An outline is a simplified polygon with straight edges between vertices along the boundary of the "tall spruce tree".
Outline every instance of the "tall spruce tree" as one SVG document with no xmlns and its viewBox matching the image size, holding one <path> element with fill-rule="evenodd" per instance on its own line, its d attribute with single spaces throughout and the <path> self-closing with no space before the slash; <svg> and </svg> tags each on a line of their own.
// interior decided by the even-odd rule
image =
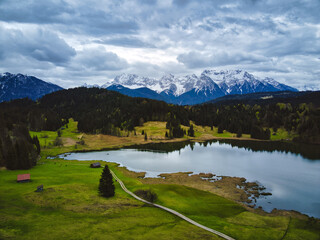
<svg viewBox="0 0 320 240">
<path fill-rule="evenodd" d="M 194 131 L 193 124 L 191 124 L 189 129 L 188 132 L 188 136 L 194 137 L 195 136 Z"/>
<path fill-rule="evenodd" d="M 107 165 L 105 165 L 105 166 L 102 173 L 100 180 L 99 187 L 99 194 L 104 197 L 110 197 L 114 196 L 115 192 L 115 187 L 114 187 L 112 175 Z"/>
</svg>

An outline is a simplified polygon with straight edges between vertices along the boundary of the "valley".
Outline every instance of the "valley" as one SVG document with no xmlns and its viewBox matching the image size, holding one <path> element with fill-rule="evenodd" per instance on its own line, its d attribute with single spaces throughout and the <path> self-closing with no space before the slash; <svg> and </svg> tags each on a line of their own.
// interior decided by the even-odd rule
<svg viewBox="0 0 320 240">
<path fill-rule="evenodd" d="M 77 128 L 77 122 L 70 119 L 67 128 L 61 129 L 62 146 L 53 146 L 57 133 L 48 131 L 30 132 L 31 135 L 38 135 L 42 149 L 41 158 L 36 166 L 29 170 L 17 170 L 11 171 L 1 170 L 1 187 L 2 197 L 0 201 L 2 206 L 0 224 L 0 236 L 4 238 L 27 239 L 33 239 L 35 231 L 40 238 L 54 239 L 59 236 L 82 239 L 92 237 L 100 238 L 104 235 L 109 235 L 110 239 L 129 238 L 134 235 L 134 239 L 151 238 L 155 233 L 160 240 L 172 237 L 179 239 L 199 238 L 204 239 L 220 239 L 216 236 L 206 232 L 179 219 L 170 214 L 138 202 L 124 192 L 116 182 L 116 196 L 108 200 L 97 196 L 98 179 L 102 169 L 89 169 L 89 164 L 97 161 L 77 161 L 63 160 L 55 157 L 59 154 L 77 151 L 85 151 L 107 149 L 115 149 L 136 144 L 181 142 L 183 145 L 187 138 L 169 140 L 161 139 L 165 131 L 165 124 L 161 122 L 147 122 L 135 131 L 139 132 L 143 130 L 149 134 L 150 138 L 146 142 L 140 133 L 136 135 L 119 137 L 104 135 L 92 135 L 79 132 Z M 287 239 L 317 239 L 320 227 L 320 221 L 295 212 L 285 211 L 274 211 L 269 214 L 259 209 L 254 209 L 242 204 L 235 202 L 237 198 L 232 197 L 235 189 L 231 187 L 237 185 L 237 178 L 227 178 L 218 185 L 220 190 L 212 192 L 210 183 L 201 178 L 207 175 L 190 175 L 182 173 L 161 175 L 164 179 L 141 178 L 144 174 L 132 172 L 114 163 L 108 163 L 109 166 L 126 185 L 129 190 L 150 189 L 158 195 L 157 203 L 174 209 L 202 224 L 227 234 L 237 239 L 251 239 L 259 235 L 259 239 L 278 239 L 285 235 Z M 201 141 L 210 138 L 235 138 L 233 134 L 226 132 L 219 135 L 216 129 L 204 128 L 195 125 L 196 137 L 188 139 L 194 141 Z M 31 174 L 32 182 L 22 185 L 15 183 L 16 174 L 26 172 Z M 38 184 L 43 184 L 45 190 L 41 193 L 35 193 L 34 190 Z M 79 144 L 79 139 L 84 139 L 84 145 Z M 23 210 L 23 217 L 19 212 Z M 51 228 L 46 227 L 50 223 Z"/>
<path fill-rule="evenodd" d="M 76 88 L 49 93 L 36 101 L 21 99 L 0 103 L 0 161 L 1 165 L 0 238 L 32 239 L 37 232 L 40 239 L 45 237 L 54 239 L 61 235 L 71 239 L 103 238 L 106 234 L 115 239 L 152 239 L 155 234 L 160 239 L 190 239 L 218 239 L 215 235 L 202 230 L 170 214 L 138 202 L 121 190 L 119 184 L 115 182 L 115 196 L 107 199 L 98 195 L 98 188 L 101 169 L 91 169 L 89 164 L 97 162 L 104 166 L 106 159 L 108 166 L 132 192 L 148 191 L 157 196 L 155 203 L 168 207 L 203 225 L 238 239 L 300 239 L 317 239 L 320 224 L 316 210 L 318 201 L 314 199 L 314 178 L 317 174 L 317 164 L 310 168 L 310 164 L 319 160 L 319 151 L 313 151 L 319 142 L 318 125 L 319 116 L 318 105 L 312 103 L 316 96 L 302 95 L 291 104 L 284 98 L 279 101 L 259 105 L 242 103 L 220 105 L 211 103 L 193 106 L 181 106 L 144 98 L 132 98 L 113 91 L 96 88 Z M 297 193 L 291 199 L 295 202 L 309 196 L 313 209 L 302 209 L 290 204 L 285 208 L 278 199 L 282 192 L 272 191 L 291 166 L 310 173 L 308 187 L 297 185 L 305 178 L 297 178 L 300 173 L 294 172 L 286 183 L 286 190 Z M 104 158 L 95 157 L 83 161 L 62 159 L 75 154 L 94 154 L 97 150 Z M 126 160 L 135 159 L 135 164 L 143 164 L 142 169 L 123 164 L 126 168 L 119 166 L 121 155 Z M 31 174 L 31 181 L 26 183 L 16 183 L 17 174 Z M 144 169 L 148 166 L 157 167 L 152 161 L 157 160 L 166 167 L 179 166 L 174 169 Z M 271 210 L 268 198 L 278 207 L 287 210 Z M 309 191 L 300 194 L 291 187 L 292 181 L 302 191 Z M 148 178 L 153 170 L 161 178 Z M 273 170 L 273 166 L 283 169 L 283 174 Z M 34 192 L 41 184 L 45 190 L 41 192 Z M 260 165 L 265 174 L 260 174 L 256 166 Z M 237 154 L 233 156 L 222 152 L 226 150 Z M 297 166 L 288 161 L 299 160 Z M 250 177 L 250 170 L 259 174 Z M 273 159 L 268 166 L 268 158 Z M 192 228 L 192 235 L 187 233 Z M 138 156 L 129 155 L 136 152 Z M 230 169 L 239 170 L 232 173 Z M 279 167 L 278 162 L 285 165 Z"/>
<path fill-rule="evenodd" d="M 94 161 L 77 161 L 63 160 L 55 157 L 59 154 L 70 152 L 109 149 L 116 149 L 134 144 L 141 144 L 165 142 L 169 145 L 172 141 L 183 144 L 188 139 L 184 138 L 172 140 L 161 139 L 165 130 L 165 124 L 160 122 L 147 122 L 136 131 L 145 130 L 151 138 L 145 141 L 143 135 L 117 137 L 105 135 L 92 135 L 78 132 L 77 123 L 70 118 L 67 128 L 61 129 L 62 146 L 52 146 L 58 133 L 48 131 L 30 132 L 31 135 L 38 135 L 42 149 L 41 158 L 36 166 L 28 170 L 0 171 L 2 183 L 0 189 L 2 193 L 1 204 L 0 234 L 1 238 L 33 239 L 35 232 L 39 238 L 54 239 L 62 235 L 67 238 L 84 239 L 90 237 L 100 238 L 107 235 L 112 239 L 126 238 L 143 239 L 151 239 L 153 235 L 157 235 L 159 239 L 188 239 L 192 238 L 211 239 L 219 239 L 218 237 L 202 230 L 162 210 L 145 205 L 135 200 L 124 192 L 116 182 L 116 196 L 109 199 L 98 197 L 97 190 L 98 180 L 102 170 L 89 168 L 89 164 Z M 285 211 L 275 211 L 269 213 L 237 203 L 232 194 L 234 190 L 231 186 L 237 186 L 237 178 L 227 178 L 218 185 L 220 190 L 212 192 L 210 183 L 201 178 L 207 175 L 190 175 L 183 173 L 161 175 L 164 179 L 141 178 L 144 174 L 132 172 L 114 163 L 108 163 L 109 166 L 126 185 L 133 192 L 139 189 L 150 189 L 158 195 L 157 203 L 171 208 L 184 214 L 197 222 L 227 234 L 237 239 L 258 239 L 278 239 L 286 235 L 285 239 L 317 239 L 320 227 L 320 221 L 295 212 Z M 213 138 L 234 138 L 233 134 L 225 132 L 220 136 L 213 130 L 195 126 L 197 137 L 188 140 L 199 141 L 207 139 L 209 135 Z M 27 172 L 31 174 L 32 182 L 18 185 L 15 181 L 16 174 Z M 45 190 L 41 193 L 33 192 L 38 184 L 43 184 Z M 84 139 L 84 145 L 79 144 L 79 138 Z"/>
</svg>

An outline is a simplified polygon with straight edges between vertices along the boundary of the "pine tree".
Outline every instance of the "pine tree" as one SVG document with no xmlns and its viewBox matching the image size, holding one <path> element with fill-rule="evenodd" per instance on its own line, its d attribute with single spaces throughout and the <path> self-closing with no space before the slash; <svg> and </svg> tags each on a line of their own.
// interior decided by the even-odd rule
<svg viewBox="0 0 320 240">
<path fill-rule="evenodd" d="M 191 124 L 189 129 L 188 132 L 188 136 L 194 137 L 195 136 L 194 133 L 193 124 Z"/>
<path fill-rule="evenodd" d="M 168 132 L 166 130 L 165 137 L 166 138 L 170 137 L 168 136 Z"/>
<path fill-rule="evenodd" d="M 242 131 L 241 127 L 240 127 L 237 132 L 237 136 L 238 138 L 242 137 Z"/>
<path fill-rule="evenodd" d="M 112 175 L 107 165 L 105 165 L 105 166 L 102 173 L 100 180 L 99 187 L 99 194 L 104 197 L 110 197 L 114 196 L 115 192 L 115 187 L 114 187 Z"/>
<path fill-rule="evenodd" d="M 37 136 L 33 136 L 32 141 L 35 146 L 36 146 L 37 150 L 37 154 L 39 155 L 41 151 L 41 149 L 39 141 Z"/>
</svg>

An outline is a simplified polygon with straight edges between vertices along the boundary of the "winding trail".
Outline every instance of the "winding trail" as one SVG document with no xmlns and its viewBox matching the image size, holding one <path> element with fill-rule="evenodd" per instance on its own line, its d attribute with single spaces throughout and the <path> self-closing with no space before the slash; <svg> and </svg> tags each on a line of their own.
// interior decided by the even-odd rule
<svg viewBox="0 0 320 240">
<path fill-rule="evenodd" d="M 118 182 L 124 191 L 136 199 L 150 205 L 157 207 L 173 214 L 177 216 L 194 225 L 203 229 L 219 236 L 225 239 L 230 240 L 236 240 L 226 235 L 213 229 L 207 227 L 198 223 L 187 217 L 176 211 L 166 207 L 147 201 L 137 196 L 126 188 L 124 184 L 116 175 L 111 169 L 110 171 L 113 176 Z"/>
</svg>

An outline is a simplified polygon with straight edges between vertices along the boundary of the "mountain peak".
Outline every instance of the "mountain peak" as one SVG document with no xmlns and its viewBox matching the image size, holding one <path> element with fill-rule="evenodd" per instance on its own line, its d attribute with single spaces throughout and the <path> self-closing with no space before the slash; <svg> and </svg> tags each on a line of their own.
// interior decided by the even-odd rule
<svg viewBox="0 0 320 240">
<path fill-rule="evenodd" d="M 5 73 L 0 75 L 0 102 L 5 101 L 9 101 L 13 99 L 23 98 L 27 97 L 34 100 L 39 98 L 46 94 L 63 89 L 56 85 L 44 81 L 35 77 L 31 76 L 24 75 L 20 73 L 16 74 L 12 74 L 8 72 Z"/>
<path fill-rule="evenodd" d="M 193 99 L 193 103 L 198 103 L 213 99 L 224 95 L 237 94 L 244 94 L 256 92 L 279 91 L 297 91 L 297 90 L 286 85 L 279 83 L 271 78 L 266 78 L 263 80 L 244 70 L 236 69 L 238 70 L 214 70 L 206 69 L 198 76 L 194 74 L 176 77 L 172 74 L 167 74 L 158 79 L 154 79 L 146 77 L 142 77 L 134 74 L 122 74 L 118 76 L 112 81 L 102 86 L 105 87 L 109 87 L 116 84 L 119 84 L 126 88 L 133 89 L 144 87 L 148 88 L 165 97 L 169 97 L 171 102 L 175 99 L 183 98 L 183 96 L 187 96 Z M 182 103 L 189 104 L 190 101 L 180 99 L 177 103 Z M 196 96 L 191 96 L 192 94 L 196 94 Z"/>
</svg>

